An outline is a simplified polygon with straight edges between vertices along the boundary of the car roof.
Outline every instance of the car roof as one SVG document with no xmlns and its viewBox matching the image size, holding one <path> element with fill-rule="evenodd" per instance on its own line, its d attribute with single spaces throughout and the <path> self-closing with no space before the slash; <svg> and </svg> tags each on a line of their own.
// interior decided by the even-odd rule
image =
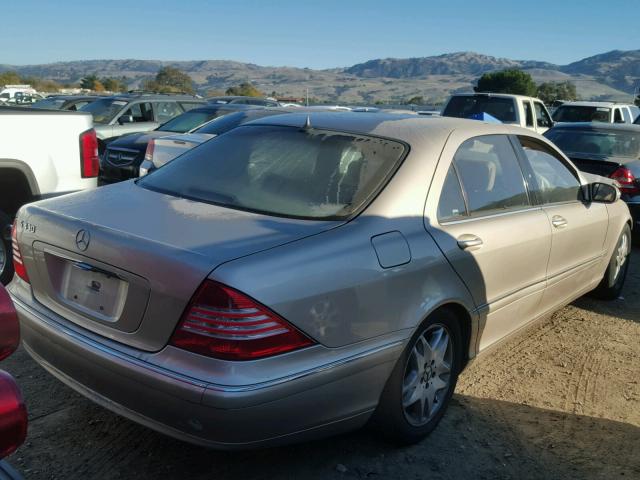
<svg viewBox="0 0 640 480">
<path fill-rule="evenodd" d="M 216 112 L 220 110 L 226 110 L 230 112 L 235 111 L 255 110 L 259 110 L 265 108 L 258 105 L 238 104 L 222 104 L 224 103 L 216 104 L 214 103 L 212 104 L 205 103 L 202 105 L 187 111 L 190 112 Z"/>
<path fill-rule="evenodd" d="M 522 95 L 514 94 L 501 93 L 485 92 L 469 92 L 467 93 L 456 93 L 451 95 L 451 97 L 468 96 L 479 96 L 496 97 L 507 98 L 528 99 L 533 99 L 538 100 L 542 102 L 539 98 Z"/>
<path fill-rule="evenodd" d="M 598 107 L 603 107 L 624 106 L 629 106 L 629 104 L 619 103 L 615 102 L 599 101 L 565 101 L 560 107 L 569 106 L 575 106 Z"/>
<path fill-rule="evenodd" d="M 568 129 L 573 130 L 587 130 L 602 131 L 606 130 L 613 131 L 628 131 L 638 133 L 640 133 L 640 124 L 624 123 L 589 122 L 574 122 L 572 123 L 560 123 L 554 126 L 552 130 Z"/>
<path fill-rule="evenodd" d="M 528 135 L 543 138 L 533 132 L 520 127 L 452 117 L 437 117 L 408 114 L 371 113 L 366 115 L 355 112 L 318 112 L 308 111 L 271 116 L 249 122 L 243 125 L 262 125 L 285 126 L 304 128 L 307 123 L 313 128 L 345 132 L 362 135 L 370 135 L 389 138 L 415 145 L 430 143 L 434 141 L 444 142 L 449 135 L 456 129 L 463 129 L 469 132 L 470 136 L 477 136 L 485 134 L 503 134 Z"/>
<path fill-rule="evenodd" d="M 141 99 L 150 100 L 186 100 L 206 103 L 204 99 L 188 94 L 174 94 L 166 93 L 168 94 L 156 93 L 127 93 L 123 94 L 118 94 L 99 98 L 104 98 L 118 100 L 129 101 Z"/>
</svg>

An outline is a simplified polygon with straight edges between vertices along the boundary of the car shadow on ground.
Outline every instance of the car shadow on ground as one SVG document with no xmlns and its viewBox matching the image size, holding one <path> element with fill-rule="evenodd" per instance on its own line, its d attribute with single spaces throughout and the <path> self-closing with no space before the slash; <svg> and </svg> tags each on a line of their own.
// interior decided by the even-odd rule
<svg viewBox="0 0 640 480">
<path fill-rule="evenodd" d="M 581 309 L 587 310 L 591 312 L 620 318 L 640 323 L 640 247 L 637 246 L 632 249 L 630 264 L 627 279 L 621 297 L 613 301 L 603 301 L 587 296 L 581 297 L 572 304 Z"/>
<path fill-rule="evenodd" d="M 45 390 L 59 406 L 46 412 L 38 408 L 35 395 L 25 392 L 31 408 L 29 442 L 9 459 L 27 478 L 40 479 L 64 478 L 145 479 L 318 479 L 349 478 L 434 479 L 457 478 L 496 479 L 521 478 L 637 478 L 640 474 L 640 458 L 633 449 L 640 444 L 640 427 L 613 421 L 536 408 L 526 405 L 456 394 L 440 426 L 425 441 L 411 447 L 398 447 L 381 440 L 375 432 L 365 429 L 350 434 L 293 446 L 242 452 L 218 452 L 177 441 L 122 418 L 95 405 L 48 376 L 21 350 L 13 360 L 22 363 L 23 374 L 46 383 L 49 388 L 38 387 L 40 396 Z"/>
</svg>

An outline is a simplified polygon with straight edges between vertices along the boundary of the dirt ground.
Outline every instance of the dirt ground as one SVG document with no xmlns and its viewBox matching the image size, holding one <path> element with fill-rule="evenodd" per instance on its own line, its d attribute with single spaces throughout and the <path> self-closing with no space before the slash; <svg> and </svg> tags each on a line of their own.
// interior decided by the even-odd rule
<svg viewBox="0 0 640 480">
<path fill-rule="evenodd" d="M 30 409 L 29 441 L 8 460 L 29 479 L 174 479 L 335 479 L 339 478 L 456 479 L 556 479 L 629 478 L 640 479 L 640 248 L 636 250 L 623 298 L 609 303 L 584 298 L 558 312 L 551 320 L 534 325 L 478 359 L 462 375 L 450 409 L 436 431 L 419 445 L 401 449 L 388 445 L 366 430 L 308 444 L 252 452 L 222 453 L 191 446 L 153 432 L 98 407 L 49 376 L 21 350 L 1 366 L 17 377 Z"/>
</svg>

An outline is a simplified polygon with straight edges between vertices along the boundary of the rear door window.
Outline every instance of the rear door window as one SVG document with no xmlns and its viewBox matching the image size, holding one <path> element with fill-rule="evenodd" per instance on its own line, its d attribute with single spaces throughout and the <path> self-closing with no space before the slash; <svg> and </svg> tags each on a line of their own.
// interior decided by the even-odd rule
<svg viewBox="0 0 640 480">
<path fill-rule="evenodd" d="M 534 176 L 535 184 L 531 186 L 542 203 L 547 204 L 573 202 L 579 201 L 581 197 L 581 185 L 576 173 L 565 162 L 561 155 L 543 143 L 529 137 L 519 136 L 518 138 L 522 146 Z"/>
<path fill-rule="evenodd" d="M 552 121 L 544 105 L 540 102 L 534 102 L 535 109 L 536 113 L 537 122 L 537 126 L 541 128 L 552 128 Z"/>
<path fill-rule="evenodd" d="M 472 216 L 481 216 L 526 208 L 531 206 L 522 170 L 512 145 L 508 137 L 504 135 L 488 135 L 473 138 L 464 142 L 455 154 L 454 163 L 466 195 L 468 212 Z"/>
<path fill-rule="evenodd" d="M 132 116 L 135 123 L 142 122 L 154 122 L 153 112 L 151 103 L 146 102 L 134 104 L 124 112 L 122 116 Z"/>
<path fill-rule="evenodd" d="M 443 222 L 452 221 L 463 217 L 467 215 L 465 202 L 458 175 L 453 164 L 452 164 L 448 171 L 438 204 L 438 221 Z"/>
</svg>

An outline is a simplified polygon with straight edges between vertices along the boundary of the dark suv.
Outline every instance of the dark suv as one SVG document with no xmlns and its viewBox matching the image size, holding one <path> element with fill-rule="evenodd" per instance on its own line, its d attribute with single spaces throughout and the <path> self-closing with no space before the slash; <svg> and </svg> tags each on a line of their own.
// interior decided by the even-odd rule
<svg viewBox="0 0 640 480">
<path fill-rule="evenodd" d="M 125 134 L 152 130 L 171 119 L 191 109 L 206 103 L 203 99 L 192 95 L 160 94 L 152 93 L 135 92 L 126 94 L 121 94 L 102 98 L 84 106 L 79 110 L 91 113 L 93 117 L 94 126 L 99 142 L 99 151 L 101 155 L 107 143 L 114 138 Z"/>
</svg>

